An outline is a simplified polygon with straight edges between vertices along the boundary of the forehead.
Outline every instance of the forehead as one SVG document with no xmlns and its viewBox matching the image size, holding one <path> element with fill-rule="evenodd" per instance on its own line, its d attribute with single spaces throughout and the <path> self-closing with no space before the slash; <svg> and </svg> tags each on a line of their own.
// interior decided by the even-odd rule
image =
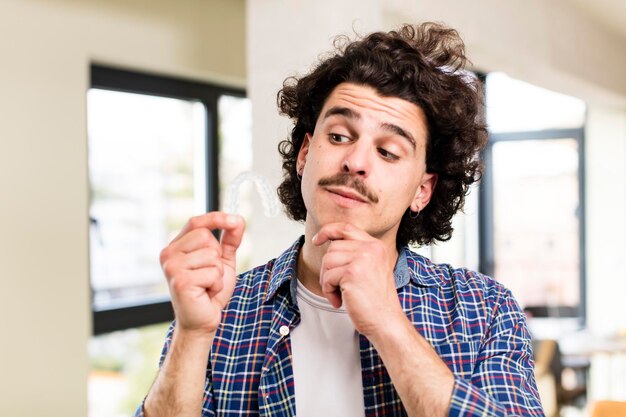
<svg viewBox="0 0 626 417">
<path fill-rule="evenodd" d="M 346 107 L 354 110 L 364 117 L 381 123 L 392 122 L 411 132 L 417 138 L 427 136 L 427 127 L 425 114 L 420 107 L 406 100 L 396 97 L 387 97 L 379 95 L 375 89 L 369 86 L 349 83 L 338 84 L 328 97 L 319 116 L 318 122 L 322 121 L 327 110 L 333 107 Z"/>
</svg>

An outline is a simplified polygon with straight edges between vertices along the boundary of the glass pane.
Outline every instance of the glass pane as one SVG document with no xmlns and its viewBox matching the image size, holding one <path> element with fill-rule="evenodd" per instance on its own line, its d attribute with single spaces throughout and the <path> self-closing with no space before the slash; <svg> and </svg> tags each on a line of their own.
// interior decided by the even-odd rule
<svg viewBox="0 0 626 417">
<path fill-rule="evenodd" d="M 219 135 L 219 147 L 220 151 L 219 162 L 220 196 L 220 203 L 224 203 L 226 199 L 226 193 L 232 181 L 241 173 L 252 170 L 252 114 L 251 101 L 247 98 L 222 95 L 218 101 Z M 248 228 L 250 227 L 253 221 L 253 209 L 261 206 L 252 204 L 258 197 L 254 188 L 251 183 L 244 183 L 239 190 L 239 200 L 238 213 L 244 217 Z M 252 252 L 252 247 L 246 233 L 237 253 L 237 271 L 242 272 L 252 267 L 249 260 Z"/>
<path fill-rule="evenodd" d="M 206 111 L 202 103 L 175 99 L 94 89 L 88 91 L 88 122 L 89 168 L 91 191 L 90 218 L 90 264 L 94 310 L 168 299 L 168 293 L 158 260 L 159 253 L 192 215 L 206 211 Z"/>
<path fill-rule="evenodd" d="M 487 121 L 491 132 L 503 132 L 530 131 L 563 128 L 578 128 L 583 126 L 585 118 L 586 107 L 583 101 L 577 98 L 554 92 L 510 77 L 503 73 L 491 73 L 487 76 L 486 87 Z"/>
<path fill-rule="evenodd" d="M 220 188 L 222 198 L 219 200 L 223 201 L 223 193 L 231 181 L 240 173 L 252 169 L 252 112 L 251 103 L 248 98 L 223 95 L 218 100 L 219 134 L 220 161 L 219 166 Z"/>
<path fill-rule="evenodd" d="M 579 302 L 579 227 L 578 152 L 576 139 L 505 141 L 493 144 L 494 226 L 495 277 L 513 291 L 520 303 L 526 306 L 566 306 L 577 307 Z"/>
<path fill-rule="evenodd" d="M 137 407 L 142 401 L 151 386 L 157 371 L 159 358 L 169 323 L 155 325 L 115 332 L 99 336 L 92 337 L 89 344 L 89 350 L 91 366 L 88 383 L 89 407 L 89 417 L 112 417 L 131 416 Z"/>
</svg>

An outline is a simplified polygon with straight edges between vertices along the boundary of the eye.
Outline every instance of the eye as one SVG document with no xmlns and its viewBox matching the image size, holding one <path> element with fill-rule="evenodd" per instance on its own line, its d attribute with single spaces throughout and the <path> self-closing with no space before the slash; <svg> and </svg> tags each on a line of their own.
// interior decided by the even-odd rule
<svg viewBox="0 0 626 417">
<path fill-rule="evenodd" d="M 394 161 L 399 159 L 399 156 L 396 155 L 390 152 L 383 148 L 378 148 L 378 151 L 381 156 L 386 159 Z"/>
<path fill-rule="evenodd" d="M 329 137 L 330 142 L 335 143 L 346 143 L 350 141 L 350 138 L 346 136 L 338 134 L 332 133 L 331 134 L 330 132 Z"/>
</svg>

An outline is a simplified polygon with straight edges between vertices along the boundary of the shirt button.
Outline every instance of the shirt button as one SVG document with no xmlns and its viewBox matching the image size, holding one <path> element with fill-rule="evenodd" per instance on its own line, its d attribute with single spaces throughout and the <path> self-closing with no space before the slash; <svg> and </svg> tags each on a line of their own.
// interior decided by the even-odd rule
<svg viewBox="0 0 626 417">
<path fill-rule="evenodd" d="M 287 336 L 289 334 L 289 330 L 290 331 L 288 326 L 283 325 L 283 326 L 280 327 L 279 332 L 282 336 Z"/>
</svg>

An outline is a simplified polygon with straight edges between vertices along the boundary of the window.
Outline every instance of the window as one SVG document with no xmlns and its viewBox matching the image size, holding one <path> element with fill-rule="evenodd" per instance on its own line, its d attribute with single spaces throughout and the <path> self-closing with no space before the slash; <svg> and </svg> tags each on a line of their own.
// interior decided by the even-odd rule
<svg viewBox="0 0 626 417">
<path fill-rule="evenodd" d="M 172 320 L 172 314 L 166 285 L 158 261 L 158 253 L 175 235 L 191 216 L 217 209 L 219 192 L 218 172 L 219 102 L 227 97 L 234 101 L 243 99 L 244 92 L 240 90 L 177 79 L 93 66 L 91 86 L 87 94 L 89 167 L 91 193 L 90 212 L 90 275 L 93 294 L 94 330 L 95 334 Z"/>
<path fill-rule="evenodd" d="M 89 342 L 91 369 L 89 380 L 89 417 L 130 416 L 147 393 L 155 374 L 161 348 L 172 314 L 166 283 L 159 265 L 159 252 L 179 230 L 190 216 L 217 209 L 221 192 L 236 175 L 252 168 L 251 104 L 242 90 L 93 66 L 91 87 L 87 94 L 89 155 L 88 159 L 91 191 L 90 214 L 90 276 L 93 295 L 94 335 Z M 242 216 L 250 209 L 250 197 L 242 190 Z M 245 262 L 247 248 L 241 247 L 238 262 Z"/>
<path fill-rule="evenodd" d="M 565 317 L 584 318 L 584 237 L 583 172 L 585 104 L 580 100 L 552 92 L 511 78 L 500 72 L 487 75 L 486 85 L 487 103 L 487 119 L 490 130 L 490 138 L 484 154 L 485 172 L 481 185 L 480 270 L 494 277 L 511 289 L 522 306 L 530 314 L 537 317 Z"/>
</svg>

